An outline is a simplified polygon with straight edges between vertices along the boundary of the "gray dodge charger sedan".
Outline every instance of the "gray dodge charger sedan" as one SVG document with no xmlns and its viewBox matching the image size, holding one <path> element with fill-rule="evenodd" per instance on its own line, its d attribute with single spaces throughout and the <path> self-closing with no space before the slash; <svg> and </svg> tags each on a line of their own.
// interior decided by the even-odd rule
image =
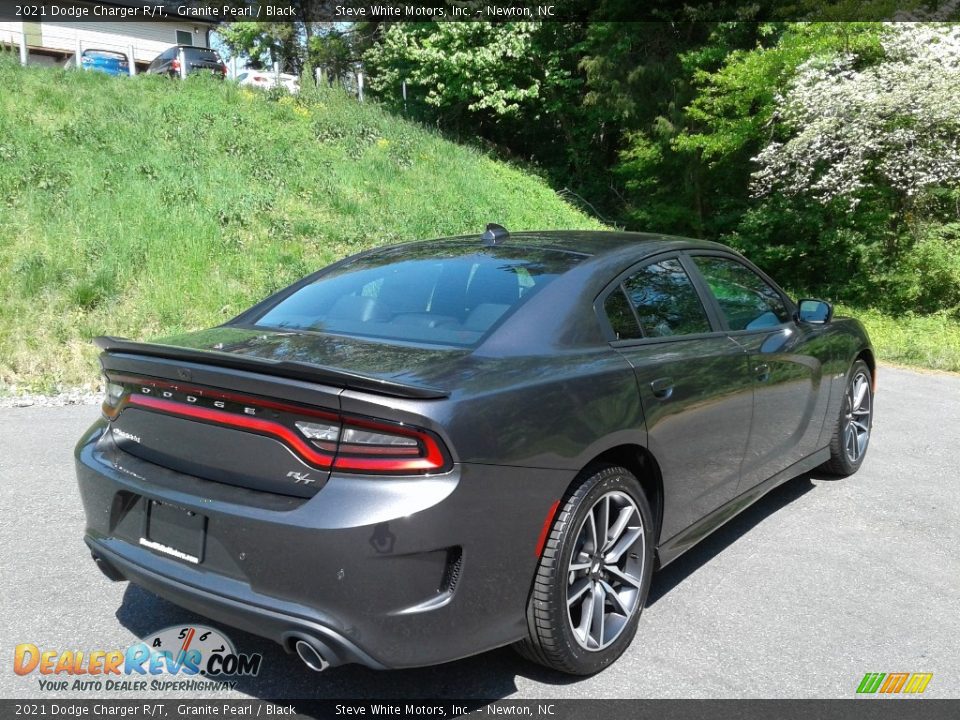
<svg viewBox="0 0 960 720">
<path fill-rule="evenodd" d="M 511 643 L 532 660 L 574 675 L 597 672 L 623 653 L 636 631 L 654 573 L 778 484 L 819 466 L 841 476 L 858 470 L 870 439 L 876 368 L 870 341 L 857 320 L 835 317 L 828 302 L 791 299 L 767 275 L 724 245 L 659 235 L 566 231 L 510 233 L 492 224 L 483 235 L 434 240 L 372 250 L 340 261 L 275 294 L 220 327 L 148 343 L 98 337 L 106 386 L 102 415 L 76 447 L 76 466 L 93 559 L 110 579 L 125 579 L 207 617 L 274 639 L 316 671 L 344 663 L 400 668 L 445 662 Z"/>
</svg>

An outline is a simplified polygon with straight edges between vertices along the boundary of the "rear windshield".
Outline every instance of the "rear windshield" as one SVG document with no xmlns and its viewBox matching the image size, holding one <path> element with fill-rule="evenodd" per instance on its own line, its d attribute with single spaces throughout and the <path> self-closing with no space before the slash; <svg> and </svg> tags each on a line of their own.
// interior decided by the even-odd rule
<svg viewBox="0 0 960 720">
<path fill-rule="evenodd" d="M 383 250 L 368 256 L 357 258 L 328 272 L 266 310 L 253 324 L 264 328 L 306 330 L 395 340 L 465 346 L 476 343 L 502 318 L 579 261 L 581 256 L 544 249 L 418 245 Z"/>
<path fill-rule="evenodd" d="M 185 60 L 193 62 L 206 62 L 220 64 L 220 59 L 217 53 L 213 50 L 209 49 L 188 47 L 183 49 Z"/>
</svg>

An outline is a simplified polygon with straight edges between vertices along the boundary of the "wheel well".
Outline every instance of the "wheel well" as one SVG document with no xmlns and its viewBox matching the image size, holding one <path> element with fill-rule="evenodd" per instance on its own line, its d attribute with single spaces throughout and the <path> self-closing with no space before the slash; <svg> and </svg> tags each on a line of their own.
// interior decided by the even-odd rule
<svg viewBox="0 0 960 720">
<path fill-rule="evenodd" d="M 643 490 L 651 510 L 654 514 L 655 530 L 655 541 L 659 543 L 663 512 L 663 487 L 661 471 L 654 457 L 647 449 L 637 445 L 622 445 L 610 449 L 593 459 L 587 466 L 600 465 L 616 465 L 624 467 L 636 476 Z"/>
<path fill-rule="evenodd" d="M 867 364 L 870 371 L 872 390 L 874 393 L 876 390 L 876 361 L 873 352 L 869 349 L 863 349 L 857 356 L 857 360 L 862 360 Z"/>
</svg>

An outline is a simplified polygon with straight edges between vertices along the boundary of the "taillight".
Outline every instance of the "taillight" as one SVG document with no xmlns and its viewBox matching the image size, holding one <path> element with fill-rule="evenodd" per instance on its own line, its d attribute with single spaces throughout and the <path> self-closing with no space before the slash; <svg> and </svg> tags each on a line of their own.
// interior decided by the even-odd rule
<svg viewBox="0 0 960 720">
<path fill-rule="evenodd" d="M 226 76 L 228 72 L 228 70 L 227 66 L 223 63 L 221 63 L 221 71 L 224 76 Z"/>
<path fill-rule="evenodd" d="M 272 437 L 282 442 L 315 467 L 349 472 L 379 474 L 421 474 L 447 471 L 452 463 L 439 438 L 429 431 L 402 423 L 350 415 L 263 398 L 149 378 L 113 374 L 106 381 L 106 392 L 102 408 L 104 416 L 113 422 L 128 405 L 144 410 L 179 416 L 191 420 L 225 426 Z"/>
<path fill-rule="evenodd" d="M 388 473 L 416 472 L 420 473 L 441 471 L 447 466 L 447 459 L 437 440 L 429 432 L 408 426 L 343 415 L 341 424 L 300 421 L 295 422 L 299 431 L 316 447 L 327 452 L 336 452 L 331 468 L 357 472 Z"/>
<path fill-rule="evenodd" d="M 180 61 L 177 59 L 175 59 L 171 61 L 171 69 L 178 72 L 180 71 L 181 67 Z"/>
<path fill-rule="evenodd" d="M 121 403 L 125 390 L 124 386 L 109 379 L 105 379 L 105 393 L 101 408 L 103 414 L 109 419 L 115 418 L 119 411 Z"/>
</svg>

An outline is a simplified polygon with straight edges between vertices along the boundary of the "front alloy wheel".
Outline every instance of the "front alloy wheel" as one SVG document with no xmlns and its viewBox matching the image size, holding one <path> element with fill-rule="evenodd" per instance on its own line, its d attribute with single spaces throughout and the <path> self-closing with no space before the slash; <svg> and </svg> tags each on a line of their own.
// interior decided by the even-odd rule
<svg viewBox="0 0 960 720">
<path fill-rule="evenodd" d="M 863 360 L 856 360 L 851 368 L 839 414 L 830 443 L 830 460 L 822 466 L 827 471 L 840 476 L 847 476 L 856 472 L 864 460 L 868 447 L 872 428 L 873 406 L 872 377 L 869 367 Z"/>
<path fill-rule="evenodd" d="M 519 652 L 529 659 L 569 674 L 586 675 L 600 671 L 619 657 L 631 643 L 650 587 L 653 561 L 652 517 L 646 497 L 636 478 L 624 467 L 607 466 L 586 470 L 561 502 L 540 560 L 527 611 L 529 637 L 516 645 Z"/>
<path fill-rule="evenodd" d="M 852 463 L 857 463 L 866 451 L 870 433 L 871 405 L 870 380 L 867 373 L 859 371 L 850 384 L 846 393 L 844 402 L 845 408 L 844 448 L 848 460 Z"/>
</svg>

